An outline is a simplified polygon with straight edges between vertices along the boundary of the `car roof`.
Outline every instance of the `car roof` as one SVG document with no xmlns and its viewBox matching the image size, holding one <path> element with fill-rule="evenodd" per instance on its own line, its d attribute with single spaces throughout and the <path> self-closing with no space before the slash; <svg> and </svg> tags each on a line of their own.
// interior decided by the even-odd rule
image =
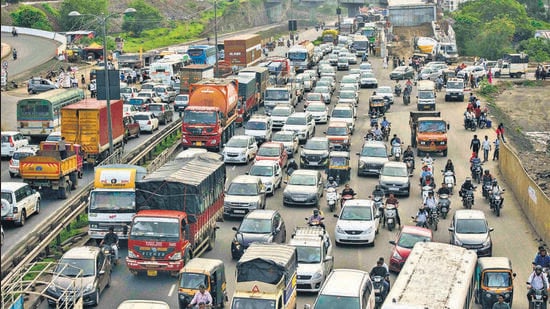
<svg viewBox="0 0 550 309">
<path fill-rule="evenodd" d="M 27 186 L 27 184 L 23 182 L 1 182 L 1 191 L 6 192 L 14 191 L 21 188 L 25 186 Z"/>
<path fill-rule="evenodd" d="M 92 257 L 93 258 L 98 255 L 100 251 L 100 247 L 86 246 L 79 246 L 81 247 L 76 247 L 72 248 L 64 254 L 62 258 L 77 259 L 88 259 Z"/>
<path fill-rule="evenodd" d="M 459 209 L 455 211 L 455 213 L 454 217 L 457 219 L 486 219 L 484 214 L 483 211 L 479 210 L 471 209 Z"/>
<path fill-rule="evenodd" d="M 238 175 L 230 182 L 233 183 L 257 183 L 259 179 L 260 178 L 256 176 L 246 175 Z"/>
<path fill-rule="evenodd" d="M 269 209 L 255 209 L 247 214 L 244 219 L 248 218 L 257 219 L 270 219 L 278 212 L 277 210 Z"/>
</svg>

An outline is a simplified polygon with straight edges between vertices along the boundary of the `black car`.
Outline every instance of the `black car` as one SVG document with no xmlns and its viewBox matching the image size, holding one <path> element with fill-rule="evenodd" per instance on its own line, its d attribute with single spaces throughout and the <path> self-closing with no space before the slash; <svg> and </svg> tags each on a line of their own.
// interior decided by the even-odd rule
<svg viewBox="0 0 550 309">
<path fill-rule="evenodd" d="M 300 168 L 326 168 L 328 164 L 328 161 L 330 149 L 330 144 L 328 138 L 324 137 L 314 137 L 310 138 L 302 148 L 300 154 Z"/>
<path fill-rule="evenodd" d="M 257 209 L 259 210 L 254 210 L 246 215 L 238 228 L 233 226 L 233 230 L 237 232 L 231 244 L 231 254 L 233 259 L 239 259 L 252 242 L 273 243 L 286 243 L 286 228 L 282 217 L 277 210 L 273 210 Z"/>
</svg>

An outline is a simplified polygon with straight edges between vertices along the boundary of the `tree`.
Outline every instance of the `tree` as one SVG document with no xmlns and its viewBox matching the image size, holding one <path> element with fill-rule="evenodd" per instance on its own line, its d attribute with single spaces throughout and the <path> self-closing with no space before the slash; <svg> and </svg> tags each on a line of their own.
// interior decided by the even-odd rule
<svg viewBox="0 0 550 309">
<path fill-rule="evenodd" d="M 136 12 L 130 15 L 124 16 L 124 20 L 121 28 L 125 31 L 130 32 L 136 37 L 140 35 L 142 31 L 149 29 L 157 28 L 162 25 L 164 19 L 161 14 L 159 10 L 154 7 L 150 5 L 145 3 L 144 0 L 134 0 L 128 5 L 136 10 Z"/>
<path fill-rule="evenodd" d="M 61 3 L 61 7 L 59 11 L 59 23 L 63 31 L 86 30 L 92 30 L 101 33 L 101 25 L 96 22 L 90 22 L 90 19 L 85 17 L 69 17 L 69 12 L 76 11 L 82 14 L 91 14 L 96 15 L 108 13 L 108 9 L 107 0 L 96 0 L 92 1 L 86 0 L 65 0 Z"/>
<path fill-rule="evenodd" d="M 49 22 L 45 13 L 42 11 L 34 7 L 26 5 L 21 5 L 18 9 L 10 14 L 10 15 L 14 21 L 14 25 L 17 26 L 38 29 L 50 31 L 52 27 Z"/>
</svg>

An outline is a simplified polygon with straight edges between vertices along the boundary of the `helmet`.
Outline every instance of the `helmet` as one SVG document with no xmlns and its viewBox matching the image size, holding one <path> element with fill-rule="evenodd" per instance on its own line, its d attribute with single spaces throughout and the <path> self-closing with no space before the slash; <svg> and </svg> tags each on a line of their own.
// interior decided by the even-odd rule
<svg viewBox="0 0 550 309">
<path fill-rule="evenodd" d="M 330 181 L 334 181 L 334 179 L 331 175 L 328 179 Z"/>
<path fill-rule="evenodd" d="M 535 267 L 535 271 L 542 271 L 543 269 L 544 268 L 540 265 L 536 265 Z"/>
</svg>

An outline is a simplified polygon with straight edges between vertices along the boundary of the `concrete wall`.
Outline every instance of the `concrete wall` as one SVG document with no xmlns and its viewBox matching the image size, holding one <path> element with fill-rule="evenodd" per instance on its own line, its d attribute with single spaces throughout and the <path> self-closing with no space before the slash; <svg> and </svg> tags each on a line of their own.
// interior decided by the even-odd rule
<svg viewBox="0 0 550 309">
<path fill-rule="evenodd" d="M 28 35 L 41 37 L 54 40 L 60 43 L 60 46 L 58 47 L 56 55 L 51 56 L 56 56 L 62 53 L 66 49 L 67 41 L 65 35 L 59 33 L 29 28 L 15 27 L 19 35 Z M 1 25 L 1 32 L 6 32 L 11 33 L 13 27 L 9 26 Z"/>
<path fill-rule="evenodd" d="M 506 180 L 507 185 L 509 186 L 515 195 L 524 213 L 534 228 L 538 235 L 542 238 L 545 243 L 550 243 L 550 199 L 527 174 L 516 154 L 505 144 L 501 143 L 499 163 L 499 168 Z"/>
<path fill-rule="evenodd" d="M 434 4 L 408 5 L 400 5 L 392 6 L 390 1 L 390 6 L 388 6 L 389 14 L 389 19 L 393 26 L 417 26 L 424 23 L 430 23 L 436 20 L 436 8 Z"/>
</svg>

